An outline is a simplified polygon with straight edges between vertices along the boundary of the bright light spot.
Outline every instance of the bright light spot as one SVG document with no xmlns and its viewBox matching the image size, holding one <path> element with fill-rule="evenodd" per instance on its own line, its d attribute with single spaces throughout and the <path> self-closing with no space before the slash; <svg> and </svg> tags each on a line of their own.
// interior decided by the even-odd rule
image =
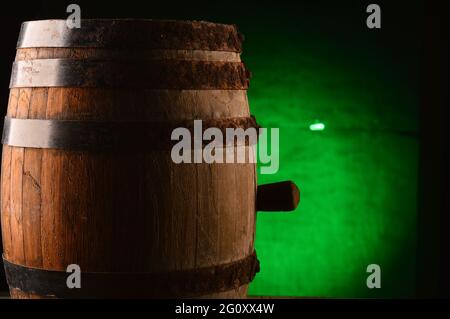
<svg viewBox="0 0 450 319">
<path fill-rule="evenodd" d="M 321 131 L 325 129 L 325 125 L 322 123 L 314 123 L 309 126 L 309 129 L 312 131 Z"/>
</svg>

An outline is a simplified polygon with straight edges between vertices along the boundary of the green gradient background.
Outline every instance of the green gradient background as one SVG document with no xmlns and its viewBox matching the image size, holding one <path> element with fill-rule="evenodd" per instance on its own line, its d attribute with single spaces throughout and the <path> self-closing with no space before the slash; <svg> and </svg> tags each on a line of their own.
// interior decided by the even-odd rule
<svg viewBox="0 0 450 319">
<path fill-rule="evenodd" d="M 288 7 L 279 18 L 272 19 L 274 12 L 257 12 L 255 20 L 239 22 L 240 29 L 246 36 L 243 58 L 253 75 L 248 93 L 251 110 L 262 127 L 280 127 L 280 171 L 274 175 L 259 175 L 259 184 L 292 178 L 301 188 L 301 204 L 294 214 L 257 213 L 256 247 L 262 268 L 249 290 L 250 295 L 349 297 L 413 297 L 415 289 L 415 262 L 417 175 L 418 164 L 417 115 L 419 99 L 416 92 L 418 84 L 418 41 L 409 41 L 402 35 L 398 44 L 394 33 L 383 37 L 383 33 L 365 28 L 365 8 L 362 4 L 358 12 L 354 12 L 360 25 L 355 28 L 355 20 L 348 19 L 349 11 L 328 12 L 311 8 L 311 16 L 301 12 L 302 19 L 295 19 L 296 6 Z M 366 285 L 366 267 L 373 263 L 381 265 L 382 289 L 368 289 Z M 311 132 L 308 128 L 316 119 L 326 124 L 325 131 Z"/>
</svg>

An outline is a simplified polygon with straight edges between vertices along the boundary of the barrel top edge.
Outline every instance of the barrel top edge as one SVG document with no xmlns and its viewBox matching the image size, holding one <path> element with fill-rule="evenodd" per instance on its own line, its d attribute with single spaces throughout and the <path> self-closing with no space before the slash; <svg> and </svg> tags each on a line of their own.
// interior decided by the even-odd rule
<svg viewBox="0 0 450 319">
<path fill-rule="evenodd" d="M 157 19 L 135 18 L 82 18 L 81 21 L 93 23 L 97 22 L 102 23 L 112 22 L 113 23 L 139 22 L 154 23 L 167 23 L 190 24 L 201 24 L 215 26 L 221 26 L 225 27 L 236 28 L 236 24 L 226 23 L 222 23 L 214 22 L 203 20 L 187 20 L 165 19 Z M 43 23 L 65 23 L 67 19 L 40 19 L 38 20 L 26 20 L 22 22 L 22 24 Z"/>
<path fill-rule="evenodd" d="M 81 19 L 81 25 L 74 27 L 69 25 L 62 19 L 34 20 L 22 22 L 21 28 L 16 48 L 63 47 L 108 47 L 112 48 L 119 47 L 146 48 L 175 49 L 193 49 L 238 52 L 242 52 L 242 42 L 243 38 L 235 25 L 216 23 L 205 21 L 138 19 Z"/>
</svg>

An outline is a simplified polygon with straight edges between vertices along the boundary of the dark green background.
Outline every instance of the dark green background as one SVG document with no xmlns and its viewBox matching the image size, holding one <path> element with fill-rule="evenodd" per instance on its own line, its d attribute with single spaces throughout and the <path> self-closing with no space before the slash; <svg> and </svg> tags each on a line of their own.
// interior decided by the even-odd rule
<svg viewBox="0 0 450 319">
<path fill-rule="evenodd" d="M 418 160 L 419 56 L 420 34 L 415 24 L 420 24 L 419 5 L 400 12 L 395 8 L 382 6 L 382 30 L 369 30 L 365 25 L 365 4 L 344 7 L 322 5 L 287 5 L 283 11 L 256 10 L 251 21 L 239 21 L 238 25 L 247 38 L 243 58 L 254 74 L 248 94 L 252 112 L 263 127 L 280 127 L 280 170 L 277 175 L 259 175 L 259 182 L 293 179 L 300 187 L 302 195 L 301 205 L 292 215 L 258 213 L 256 247 L 261 263 L 261 271 L 250 288 L 250 294 L 261 295 L 355 297 L 411 297 L 415 294 L 416 210 Z M 373 263 L 381 265 L 382 289 L 369 290 L 366 285 L 366 266 Z M 325 131 L 313 132 L 307 128 L 316 121 L 324 122 Z"/>
<path fill-rule="evenodd" d="M 419 150 L 418 125 L 421 31 L 423 27 L 421 1 L 373 1 L 381 6 L 382 30 L 370 30 L 365 25 L 367 1 L 228 1 L 182 2 L 122 1 L 118 2 L 76 1 L 82 7 L 82 18 L 123 17 L 193 19 L 236 24 L 245 36 L 243 59 L 253 74 L 248 94 L 251 110 L 263 127 L 280 127 L 280 171 L 274 175 L 259 175 L 259 183 L 291 179 L 299 185 L 302 194 L 301 204 L 294 214 L 258 213 L 256 247 L 261 264 L 261 271 L 251 285 L 249 293 L 255 295 L 349 297 L 407 297 L 415 295 L 418 155 Z M 71 1 L 39 1 L 24 7 L 30 14 L 22 19 L 66 18 L 65 8 Z M 367 289 L 366 284 L 366 267 L 373 263 L 381 265 L 381 289 Z M 308 126 L 316 121 L 325 123 L 325 131 L 311 132 Z M 11 34 L 10 56 L 7 66 L 8 71 L 13 58 L 16 35 Z M 4 89 L 7 94 L 6 76 Z"/>
</svg>

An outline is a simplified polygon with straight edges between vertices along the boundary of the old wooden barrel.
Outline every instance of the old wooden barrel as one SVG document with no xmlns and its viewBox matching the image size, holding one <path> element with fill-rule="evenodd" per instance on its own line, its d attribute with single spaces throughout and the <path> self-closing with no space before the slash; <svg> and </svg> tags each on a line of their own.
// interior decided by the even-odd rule
<svg viewBox="0 0 450 319">
<path fill-rule="evenodd" d="M 241 39 L 235 26 L 203 22 L 136 20 L 83 20 L 80 29 L 69 29 L 63 19 L 23 22 L 11 77 L 9 104 L 4 126 L 1 180 L 1 215 L 4 264 L 12 298 L 81 298 L 102 297 L 113 298 L 244 297 L 249 283 L 259 269 L 254 249 L 256 184 L 255 163 L 226 164 L 216 163 L 174 163 L 171 157 L 171 131 L 177 127 L 187 127 L 192 131 L 193 119 L 202 119 L 203 128 L 254 127 L 247 100 L 248 74 L 240 59 Z M 248 144 L 235 146 L 250 149 Z"/>
</svg>

